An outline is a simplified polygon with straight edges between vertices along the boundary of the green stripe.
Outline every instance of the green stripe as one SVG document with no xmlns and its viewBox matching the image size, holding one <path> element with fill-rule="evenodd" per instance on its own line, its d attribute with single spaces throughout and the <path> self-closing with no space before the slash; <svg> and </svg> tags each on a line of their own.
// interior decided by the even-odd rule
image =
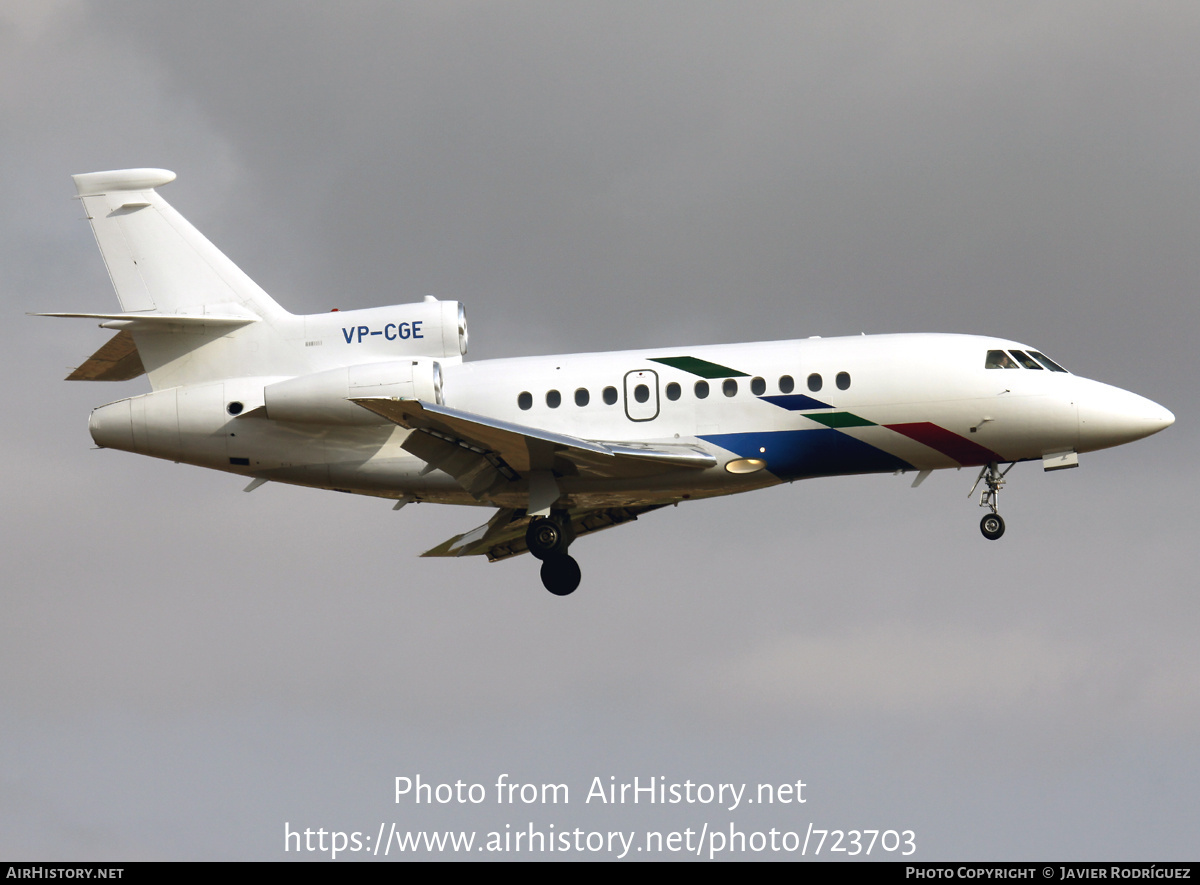
<svg viewBox="0 0 1200 885">
<path fill-rule="evenodd" d="M 877 426 L 875 423 L 847 412 L 834 412 L 832 413 L 806 413 L 805 417 L 831 428 L 839 428 L 865 426 Z"/>
<path fill-rule="evenodd" d="M 678 357 L 650 358 L 651 361 L 666 365 L 708 379 L 732 377 L 748 377 L 747 373 L 742 372 L 704 360 L 688 356 Z"/>
</svg>

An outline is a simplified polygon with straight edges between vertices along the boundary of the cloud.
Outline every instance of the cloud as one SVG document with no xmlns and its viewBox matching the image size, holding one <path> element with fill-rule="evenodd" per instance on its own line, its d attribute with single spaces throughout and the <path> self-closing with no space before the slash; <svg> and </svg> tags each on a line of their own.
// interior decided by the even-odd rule
<svg viewBox="0 0 1200 885">
<path fill-rule="evenodd" d="M 1200 720 L 1200 654 L 1174 646 L 1139 647 L 1131 658 L 1127 648 L 1109 645 L 1098 637 L 1070 637 L 1031 627 L 991 632 L 964 625 L 880 621 L 858 629 L 820 634 L 790 634 L 762 644 L 726 663 L 723 676 L 713 674 L 729 698 L 746 698 L 763 707 L 788 706 L 807 715 L 849 717 L 882 715 L 920 723 L 928 717 L 948 721 L 969 717 L 987 721 L 1020 720 L 1029 723 L 1062 716 L 1092 718 L 1114 717 L 1122 723 L 1155 729 L 1195 728 Z"/>
</svg>

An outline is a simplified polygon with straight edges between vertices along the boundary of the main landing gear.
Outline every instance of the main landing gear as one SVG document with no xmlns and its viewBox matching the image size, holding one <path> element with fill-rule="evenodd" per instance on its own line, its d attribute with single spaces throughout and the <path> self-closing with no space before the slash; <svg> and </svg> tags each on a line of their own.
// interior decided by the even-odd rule
<svg viewBox="0 0 1200 885">
<path fill-rule="evenodd" d="M 542 562 L 541 578 L 546 589 L 554 595 L 563 596 L 569 595 L 580 585 L 581 571 L 576 561 L 566 552 L 574 537 L 569 515 L 563 513 L 553 513 L 548 517 L 535 517 L 528 526 L 525 539 L 530 553 Z"/>
<path fill-rule="evenodd" d="M 1005 470 L 1000 471 L 998 463 L 992 462 L 983 467 L 968 496 L 972 494 L 982 481 L 987 485 L 981 494 L 979 506 L 989 508 L 991 512 L 985 515 L 980 522 L 980 531 L 987 540 L 998 540 L 1005 532 L 1005 522 L 998 512 L 998 495 L 1001 488 L 1006 483 L 1005 477 L 1016 463 L 1009 464 Z"/>
</svg>

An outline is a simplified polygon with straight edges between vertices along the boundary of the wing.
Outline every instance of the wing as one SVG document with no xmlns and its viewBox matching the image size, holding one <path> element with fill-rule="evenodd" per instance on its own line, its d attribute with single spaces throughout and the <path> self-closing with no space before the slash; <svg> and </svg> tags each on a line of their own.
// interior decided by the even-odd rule
<svg viewBox="0 0 1200 885">
<path fill-rule="evenodd" d="M 398 425 L 415 431 L 402 444 L 405 449 L 430 464 L 429 469 L 441 469 L 452 476 L 475 497 L 483 501 L 500 489 L 523 480 L 530 482 L 533 495 L 537 476 L 576 476 L 611 479 L 644 477 L 680 469 L 707 469 L 717 463 L 713 455 L 696 446 L 684 444 L 652 444 L 593 441 L 504 421 L 417 400 L 371 397 L 350 400 Z"/>
<path fill-rule="evenodd" d="M 525 540 L 525 531 L 530 519 L 522 511 L 502 507 L 489 522 L 473 530 L 453 537 L 421 555 L 427 557 L 454 557 L 476 555 L 486 555 L 491 563 L 528 552 Z M 575 537 L 636 520 L 639 515 L 666 506 L 660 504 L 634 507 L 571 511 L 570 515 Z"/>
</svg>

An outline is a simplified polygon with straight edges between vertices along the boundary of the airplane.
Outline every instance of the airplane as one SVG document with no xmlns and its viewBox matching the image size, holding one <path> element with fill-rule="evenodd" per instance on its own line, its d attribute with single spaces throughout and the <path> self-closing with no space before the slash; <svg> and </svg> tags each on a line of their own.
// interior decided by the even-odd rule
<svg viewBox="0 0 1200 885">
<path fill-rule="evenodd" d="M 934 470 L 977 466 L 982 535 L 996 541 L 1006 531 L 997 497 L 1015 463 L 1040 460 L 1047 472 L 1076 467 L 1079 455 L 1147 437 L 1173 424 L 1172 412 L 1136 394 L 1072 374 L 1037 348 L 1007 339 L 961 334 L 892 334 L 466 361 L 468 334 L 463 304 L 426 297 L 422 302 L 306 315 L 288 313 L 163 199 L 157 190 L 175 179 L 173 171 L 145 168 L 78 174 L 72 177 L 121 304 L 121 312 L 36 314 L 91 319 L 116 333 L 66 380 L 121 381 L 148 375 L 151 391 L 94 408 L 88 426 L 96 445 L 229 472 L 251 479 L 244 491 L 279 482 L 390 499 L 396 510 L 415 502 L 485 506 L 495 511 L 484 525 L 451 538 L 422 555 L 440 557 L 485 555 L 493 563 L 528 552 L 541 562 L 541 581 L 553 595 L 569 595 L 580 585 L 581 569 L 568 551 L 574 539 L 683 502 L 733 494 L 813 477 L 914 472 L 916 487 Z"/>
</svg>

